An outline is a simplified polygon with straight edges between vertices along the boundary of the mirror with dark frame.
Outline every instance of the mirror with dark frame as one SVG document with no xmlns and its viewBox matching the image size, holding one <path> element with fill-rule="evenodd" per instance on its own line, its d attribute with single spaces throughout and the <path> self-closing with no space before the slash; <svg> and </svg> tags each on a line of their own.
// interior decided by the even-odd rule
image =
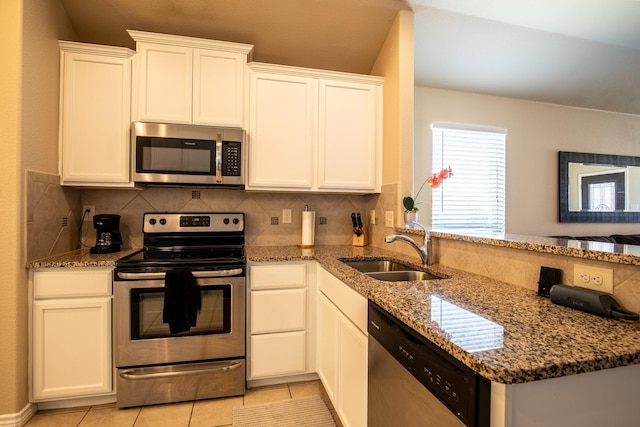
<svg viewBox="0 0 640 427">
<path fill-rule="evenodd" d="M 640 157 L 598 154 L 569 152 L 559 151 L 559 194 L 560 222 L 596 222 L 605 223 L 628 222 L 640 222 Z"/>
</svg>

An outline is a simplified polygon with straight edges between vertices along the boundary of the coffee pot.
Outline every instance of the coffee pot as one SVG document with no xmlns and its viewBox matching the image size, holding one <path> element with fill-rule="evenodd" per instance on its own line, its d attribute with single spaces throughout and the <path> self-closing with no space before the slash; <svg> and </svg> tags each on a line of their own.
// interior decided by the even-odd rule
<svg viewBox="0 0 640 427">
<path fill-rule="evenodd" d="M 93 223 L 96 230 L 96 245 L 90 249 L 90 253 L 95 254 L 99 254 L 110 253 L 119 251 L 122 240 L 119 230 L 120 216 L 113 214 L 99 214 L 93 216 Z"/>
</svg>

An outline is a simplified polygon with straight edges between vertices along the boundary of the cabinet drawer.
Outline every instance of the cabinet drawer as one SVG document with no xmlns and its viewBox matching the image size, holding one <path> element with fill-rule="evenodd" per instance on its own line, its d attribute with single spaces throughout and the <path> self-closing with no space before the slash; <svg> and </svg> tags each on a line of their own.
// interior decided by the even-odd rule
<svg viewBox="0 0 640 427">
<path fill-rule="evenodd" d="M 34 299 L 66 297 L 107 296 L 112 294 L 112 268 L 76 268 L 70 269 L 58 268 L 56 269 L 47 269 L 35 271 L 33 276 L 34 286 Z"/>
<path fill-rule="evenodd" d="M 305 329 L 305 313 L 306 289 L 286 289 L 284 290 L 251 291 L 251 333 L 255 334 L 299 330 Z"/>
<path fill-rule="evenodd" d="M 250 281 L 252 290 L 259 289 L 273 289 L 280 288 L 305 287 L 306 265 L 302 263 L 298 264 L 281 264 L 275 263 L 271 265 L 254 265 L 250 267 Z"/>
<path fill-rule="evenodd" d="M 305 341 L 306 335 L 304 331 L 283 333 L 259 335 L 251 337 L 251 377 L 265 377 L 281 375 L 301 373 L 305 372 Z"/>
<path fill-rule="evenodd" d="M 350 287 L 322 268 L 318 268 L 317 276 L 318 278 L 318 289 L 331 301 L 335 304 L 340 311 L 364 333 L 367 334 L 368 316 L 368 307 L 366 298 Z"/>
</svg>

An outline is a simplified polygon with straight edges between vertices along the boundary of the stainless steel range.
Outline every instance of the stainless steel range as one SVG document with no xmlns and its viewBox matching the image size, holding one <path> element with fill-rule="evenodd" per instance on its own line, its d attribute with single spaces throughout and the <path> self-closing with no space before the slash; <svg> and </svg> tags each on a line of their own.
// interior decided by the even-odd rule
<svg viewBox="0 0 640 427">
<path fill-rule="evenodd" d="M 144 250 L 117 261 L 114 277 L 114 337 L 115 365 L 117 369 L 117 407 L 125 407 L 239 395 L 243 395 L 245 388 L 245 299 L 246 271 L 244 213 L 145 213 L 143 218 Z"/>
</svg>

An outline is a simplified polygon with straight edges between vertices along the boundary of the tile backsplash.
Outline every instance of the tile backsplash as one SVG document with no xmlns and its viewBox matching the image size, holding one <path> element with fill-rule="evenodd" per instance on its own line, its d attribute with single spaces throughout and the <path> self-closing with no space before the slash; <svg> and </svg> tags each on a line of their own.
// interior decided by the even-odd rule
<svg viewBox="0 0 640 427">
<path fill-rule="evenodd" d="M 27 196 L 27 239 L 28 261 L 59 254 L 80 248 L 81 244 L 89 248 L 95 244 L 95 231 L 90 221 L 82 221 L 82 206 L 94 205 L 96 214 L 117 214 L 121 216 L 121 230 L 124 248 L 142 246 L 142 215 L 146 212 L 182 212 L 225 211 L 244 212 L 246 216 L 246 240 L 248 245 L 263 246 L 295 245 L 301 243 L 302 212 L 306 206 L 316 213 L 315 245 L 351 245 L 352 238 L 351 212 L 361 212 L 365 224 L 369 224 L 369 211 L 376 209 L 377 225 L 371 228 L 371 244 L 382 247 L 384 235 L 393 230 L 384 227 L 384 211 L 395 209 L 394 203 L 395 185 L 384 186 L 382 194 L 367 195 L 254 192 L 224 189 L 152 187 L 132 189 L 90 189 L 59 186 L 59 176 L 27 170 L 28 191 Z M 282 223 L 282 209 L 292 209 L 292 222 L 287 224 Z"/>
<path fill-rule="evenodd" d="M 58 175 L 47 174 L 28 170 L 27 175 L 27 260 L 29 261 L 74 250 L 80 247 L 79 231 L 81 204 L 81 191 L 77 189 L 59 186 L 60 179 Z"/>
<path fill-rule="evenodd" d="M 82 205 L 95 205 L 97 214 L 106 213 L 121 215 L 121 230 L 125 247 L 142 247 L 142 215 L 146 212 L 201 212 L 205 211 L 222 212 L 244 212 L 246 216 L 246 244 L 257 246 L 292 245 L 301 244 L 302 212 L 307 205 L 311 211 L 316 211 L 315 245 L 351 244 L 351 231 L 350 212 L 366 213 L 375 196 L 347 195 L 332 195 L 248 192 L 236 190 L 202 188 L 196 190 L 188 188 L 149 187 L 137 190 L 119 190 L 101 189 L 81 190 Z M 282 222 L 282 209 L 292 209 L 292 221 L 289 225 Z M 87 226 L 82 229 L 87 242 L 93 239 L 91 227 Z M 326 223 L 322 224 L 319 218 L 326 218 Z"/>
</svg>

